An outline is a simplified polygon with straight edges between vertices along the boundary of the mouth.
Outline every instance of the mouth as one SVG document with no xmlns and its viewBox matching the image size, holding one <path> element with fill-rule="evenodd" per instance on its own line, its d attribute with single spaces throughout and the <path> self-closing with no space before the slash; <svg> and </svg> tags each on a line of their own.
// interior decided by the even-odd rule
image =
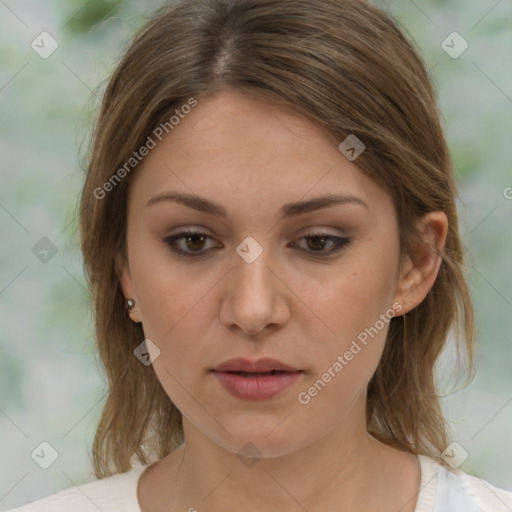
<svg viewBox="0 0 512 512">
<path fill-rule="evenodd" d="M 283 364 L 276 360 L 266 358 L 252 362 L 245 359 L 233 359 L 222 364 L 211 370 L 211 372 L 218 380 L 226 391 L 236 398 L 247 400 L 260 400 L 272 398 L 282 393 L 298 381 L 304 371 Z"/>
<path fill-rule="evenodd" d="M 297 372 L 291 372 L 280 370 L 272 370 L 268 372 L 255 372 L 233 371 L 228 371 L 223 373 L 227 373 L 235 375 L 239 375 L 245 377 L 252 378 L 260 376 L 269 376 L 278 374 L 282 374 L 295 373 Z M 300 370 L 296 371 L 300 373 Z"/>
<path fill-rule="evenodd" d="M 212 371 L 234 373 L 242 373 L 250 375 L 253 374 L 273 374 L 287 372 L 293 372 L 302 371 L 297 368 L 285 364 L 275 359 L 269 358 L 263 358 L 253 361 L 243 358 L 236 358 L 224 362 L 212 369 Z"/>
</svg>

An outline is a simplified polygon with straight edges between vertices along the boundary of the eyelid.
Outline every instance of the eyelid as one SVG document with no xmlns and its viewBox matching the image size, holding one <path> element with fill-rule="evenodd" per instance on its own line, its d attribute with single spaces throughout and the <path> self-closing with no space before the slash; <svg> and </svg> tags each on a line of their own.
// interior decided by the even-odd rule
<svg viewBox="0 0 512 512">
<path fill-rule="evenodd" d="M 322 228 L 310 228 L 310 230 L 302 233 L 296 237 L 292 243 L 292 247 L 296 247 L 300 241 L 306 238 L 323 237 L 332 243 L 334 247 L 327 251 L 311 251 L 299 248 L 301 252 L 307 255 L 325 259 L 335 255 L 350 244 L 352 240 L 350 237 L 343 235 L 335 235 L 327 232 Z M 172 246 L 172 243 L 178 240 L 181 240 L 189 236 L 197 235 L 210 240 L 215 240 L 215 238 L 206 232 L 196 228 L 185 228 L 180 232 L 160 239 L 176 254 L 188 258 L 200 257 L 210 252 L 213 248 L 197 251 L 187 252 Z M 213 249 L 220 249 L 218 247 Z"/>
<path fill-rule="evenodd" d="M 183 230 L 177 233 L 167 236 L 162 237 L 161 240 L 165 244 L 176 254 L 179 256 L 189 257 L 191 258 L 200 256 L 205 254 L 211 250 L 211 249 L 192 252 L 186 252 L 171 246 L 172 242 L 186 238 L 188 236 L 198 235 L 202 235 L 205 239 L 214 240 L 216 239 L 208 233 L 202 230 L 205 228 L 198 229 L 196 228 L 184 228 Z"/>
</svg>

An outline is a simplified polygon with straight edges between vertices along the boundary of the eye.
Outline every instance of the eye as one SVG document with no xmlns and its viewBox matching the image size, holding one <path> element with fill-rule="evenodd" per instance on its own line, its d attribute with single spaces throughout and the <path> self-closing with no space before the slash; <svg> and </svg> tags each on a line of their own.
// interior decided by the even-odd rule
<svg viewBox="0 0 512 512">
<path fill-rule="evenodd" d="M 200 256 L 208 252 L 202 248 L 206 240 L 214 240 L 208 234 L 198 231 L 188 230 L 178 234 L 164 238 L 163 241 L 168 245 L 169 245 L 172 251 L 180 255 L 191 257 Z M 181 248 L 176 246 L 178 241 L 183 241 Z M 189 249 L 189 252 L 185 249 Z M 183 246 L 185 246 L 184 250 Z"/>
<path fill-rule="evenodd" d="M 327 256 L 335 253 L 347 246 L 350 242 L 350 238 L 331 235 L 321 232 L 314 232 L 306 234 L 298 240 L 307 240 L 306 244 L 307 248 L 306 251 L 312 253 L 318 253 L 322 256 Z M 330 250 L 324 250 L 327 245 L 330 245 Z"/>
<path fill-rule="evenodd" d="M 172 251 L 181 256 L 190 257 L 197 257 L 205 254 L 209 251 L 203 247 L 208 240 L 213 240 L 213 238 L 207 234 L 199 231 L 188 230 L 172 236 L 161 239 L 170 247 Z M 305 235 L 298 240 L 306 240 L 306 248 L 302 248 L 303 251 L 315 254 L 316 252 L 321 256 L 328 256 L 337 252 L 347 246 L 350 242 L 350 238 L 331 235 L 321 232 L 312 232 Z M 299 246 L 295 242 L 292 246 Z M 324 249 L 329 245 L 329 250 Z"/>
</svg>

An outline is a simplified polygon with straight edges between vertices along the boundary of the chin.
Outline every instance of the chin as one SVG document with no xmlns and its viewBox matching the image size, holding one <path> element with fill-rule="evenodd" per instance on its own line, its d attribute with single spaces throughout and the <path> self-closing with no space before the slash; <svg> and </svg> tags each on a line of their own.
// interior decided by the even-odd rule
<svg viewBox="0 0 512 512">
<path fill-rule="evenodd" d="M 222 428 L 219 433 L 221 437 L 212 437 L 212 440 L 221 446 L 239 456 L 249 456 L 272 458 L 288 455 L 306 446 L 311 442 L 295 428 L 293 424 L 283 420 L 283 416 L 258 422 L 254 418 L 246 420 L 241 419 L 230 424 L 222 423 L 231 436 Z"/>
</svg>

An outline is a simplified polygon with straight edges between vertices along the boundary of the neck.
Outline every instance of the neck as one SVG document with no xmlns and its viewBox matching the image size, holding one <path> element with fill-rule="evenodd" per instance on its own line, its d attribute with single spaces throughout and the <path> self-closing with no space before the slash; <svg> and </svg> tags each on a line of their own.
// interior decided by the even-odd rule
<svg viewBox="0 0 512 512">
<path fill-rule="evenodd" d="M 166 480 L 167 495 L 172 498 L 172 502 L 183 504 L 184 510 L 205 509 L 213 512 L 242 510 L 263 512 L 289 508 L 304 509 L 310 512 L 329 510 L 384 510 L 381 505 L 389 498 L 390 490 L 397 491 L 396 476 L 390 456 L 392 449 L 382 444 L 369 435 L 366 430 L 364 410 L 365 402 L 354 404 L 353 415 L 358 421 L 345 418 L 328 434 L 293 451 L 275 456 L 241 460 L 234 448 L 229 449 L 207 437 L 184 418 L 185 444 L 171 455 L 174 461 L 173 470 L 168 472 Z"/>
</svg>

